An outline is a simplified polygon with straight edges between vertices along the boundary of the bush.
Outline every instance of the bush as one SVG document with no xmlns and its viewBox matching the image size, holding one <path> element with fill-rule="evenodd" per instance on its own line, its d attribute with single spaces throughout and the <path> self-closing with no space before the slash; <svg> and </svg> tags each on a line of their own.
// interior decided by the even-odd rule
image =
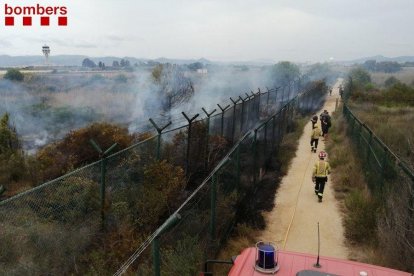
<svg viewBox="0 0 414 276">
<path fill-rule="evenodd" d="M 13 81 L 23 81 L 24 77 L 24 75 L 17 69 L 8 69 L 5 75 L 4 74 L 4 79 L 7 79 Z"/>
<path fill-rule="evenodd" d="M 10 114 L 6 113 L 0 118 L 0 154 L 9 153 L 11 153 L 19 149 L 20 143 L 17 137 L 17 134 L 15 129 L 10 125 L 9 120 L 9 115 Z"/>
<path fill-rule="evenodd" d="M 161 221 L 178 208 L 181 203 L 179 199 L 183 198 L 183 194 L 186 182 L 184 172 L 181 168 L 173 166 L 165 161 L 160 161 L 147 166 L 144 170 L 144 183 L 140 190 L 140 197 L 136 199 L 134 205 L 131 209 L 134 210 L 134 221 L 136 225 L 149 231 L 156 229 L 159 221 Z"/>
<path fill-rule="evenodd" d="M 0 185 L 4 185 L 8 195 L 12 194 L 20 187 L 16 187 L 15 183 L 27 178 L 26 167 L 25 159 L 20 149 L 20 142 L 17 136 L 17 134 L 14 128 L 10 126 L 9 121 L 9 115 L 6 113 L 1 117 L 0 122 Z"/>
<path fill-rule="evenodd" d="M 182 240 L 178 241 L 174 248 L 169 248 L 164 250 L 163 267 L 163 275 L 174 275 L 178 276 L 185 275 L 197 275 L 200 270 L 200 265 L 199 261 L 203 259 L 203 251 L 200 247 L 198 243 L 198 237 L 187 237 Z"/>
<path fill-rule="evenodd" d="M 395 84 L 399 83 L 399 80 L 393 76 L 389 77 L 387 80 L 386 79 L 384 83 L 385 87 L 390 87 L 394 85 Z"/>
<path fill-rule="evenodd" d="M 90 143 L 90 139 L 94 139 L 99 146 L 104 150 L 110 147 L 112 144 L 117 143 L 116 150 L 124 149 L 132 143 L 133 137 L 129 134 L 127 129 L 119 126 L 107 123 L 95 123 L 87 127 L 71 132 L 61 141 L 47 146 L 38 151 L 36 156 L 40 166 L 43 180 L 53 179 L 73 169 L 99 159 L 99 155 Z"/>
<path fill-rule="evenodd" d="M 377 233 L 376 235 L 377 227 L 377 217 L 378 205 L 373 198 L 372 198 L 367 194 L 362 191 L 356 190 L 350 193 L 345 199 L 345 205 L 348 211 L 346 216 L 344 220 L 345 230 L 345 235 L 352 241 L 365 244 L 376 241 Z"/>
<path fill-rule="evenodd" d="M 349 74 L 349 75 L 352 79 L 355 82 L 362 85 L 366 85 L 366 84 L 371 82 L 371 77 L 369 73 L 363 69 L 361 68 L 355 68 L 357 69 L 352 69 Z"/>
</svg>

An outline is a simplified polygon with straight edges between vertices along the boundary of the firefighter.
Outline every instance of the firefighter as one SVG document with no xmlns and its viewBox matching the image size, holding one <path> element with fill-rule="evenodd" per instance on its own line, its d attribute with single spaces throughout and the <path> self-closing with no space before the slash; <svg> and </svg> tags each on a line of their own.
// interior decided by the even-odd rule
<svg viewBox="0 0 414 276">
<path fill-rule="evenodd" d="M 315 193 L 318 197 L 318 202 L 322 202 L 323 193 L 325 185 L 328 179 L 328 174 L 330 174 L 330 167 L 329 163 L 325 160 L 327 155 L 326 152 L 322 151 L 319 154 L 319 159 L 315 164 L 313 169 L 312 180 L 315 184 Z"/>
<path fill-rule="evenodd" d="M 317 125 L 318 117 L 316 114 L 314 114 L 311 120 L 312 124 L 312 130 L 314 127 L 316 123 Z"/>
<path fill-rule="evenodd" d="M 318 145 L 319 138 L 322 134 L 322 132 L 319 128 L 317 124 L 315 124 L 312 131 L 311 136 L 310 144 L 311 146 L 311 151 L 315 152 L 316 154 L 316 150 Z"/>
<path fill-rule="evenodd" d="M 329 128 L 331 127 L 331 118 L 328 111 L 327 110 L 323 110 L 325 111 L 320 115 L 321 125 L 322 133 L 322 137 L 324 137 L 324 142 L 326 138 L 327 140 Z"/>
<path fill-rule="evenodd" d="M 344 91 L 342 86 L 340 86 L 339 91 L 340 97 L 342 100 L 343 96 Z"/>
</svg>

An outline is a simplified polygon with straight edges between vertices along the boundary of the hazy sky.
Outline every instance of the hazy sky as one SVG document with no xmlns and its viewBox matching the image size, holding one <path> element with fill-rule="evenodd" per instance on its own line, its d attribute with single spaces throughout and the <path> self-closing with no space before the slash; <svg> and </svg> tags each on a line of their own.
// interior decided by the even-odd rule
<svg viewBox="0 0 414 276">
<path fill-rule="evenodd" d="M 391 57 L 403 55 L 414 55 L 414 36 L 411 31 L 414 24 L 414 0 L 239 0 L 72 0 L 34 1 L 2 0 L 0 10 L 1 23 L 0 28 L 0 54 L 17 55 L 34 55 L 41 54 L 41 47 L 45 44 L 49 45 L 53 55 L 64 54 L 79 54 L 93 56 L 132 56 L 140 58 L 156 58 L 160 57 L 177 58 L 205 58 L 217 61 L 254 60 L 327 61 L 330 57 L 339 60 L 352 59 L 380 54 Z M 21 18 L 16 18 L 16 26 L 4 27 L 5 4 L 12 6 L 30 6 L 38 3 L 43 6 L 66 6 L 68 10 L 68 27 L 58 27 L 52 18 L 50 26 L 42 28 L 35 17 L 32 27 L 21 27 Z"/>
</svg>

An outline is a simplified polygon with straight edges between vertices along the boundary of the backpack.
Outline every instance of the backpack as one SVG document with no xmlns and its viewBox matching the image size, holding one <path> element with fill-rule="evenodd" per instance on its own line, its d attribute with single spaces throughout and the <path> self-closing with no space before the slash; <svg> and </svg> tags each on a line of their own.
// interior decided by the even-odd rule
<svg viewBox="0 0 414 276">
<path fill-rule="evenodd" d="M 325 117 L 326 123 L 327 121 L 327 126 L 328 128 L 331 127 L 331 118 L 329 115 Z"/>
</svg>

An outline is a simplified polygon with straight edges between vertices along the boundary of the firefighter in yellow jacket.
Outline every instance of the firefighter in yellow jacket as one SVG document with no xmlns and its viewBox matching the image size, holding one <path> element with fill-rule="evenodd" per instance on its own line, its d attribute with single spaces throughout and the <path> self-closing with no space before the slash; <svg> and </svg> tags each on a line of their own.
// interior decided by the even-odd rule
<svg viewBox="0 0 414 276">
<path fill-rule="evenodd" d="M 323 193 L 328 174 L 330 174 L 330 166 L 328 162 L 325 159 L 327 155 L 323 150 L 319 154 L 319 159 L 315 164 L 313 169 L 312 180 L 315 184 L 315 194 L 318 196 L 319 202 L 322 202 Z"/>
<path fill-rule="evenodd" d="M 311 151 L 315 152 L 316 154 L 316 150 L 318 146 L 319 137 L 322 135 L 322 132 L 318 126 L 318 125 L 315 124 L 312 130 L 311 135 L 310 146 L 311 144 Z"/>
</svg>

